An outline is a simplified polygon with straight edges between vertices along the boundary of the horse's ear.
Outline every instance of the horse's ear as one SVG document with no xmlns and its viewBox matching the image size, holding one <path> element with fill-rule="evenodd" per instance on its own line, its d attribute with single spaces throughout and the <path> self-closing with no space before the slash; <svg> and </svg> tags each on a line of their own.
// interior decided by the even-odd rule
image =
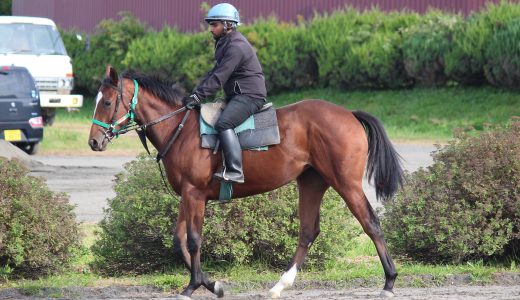
<svg viewBox="0 0 520 300">
<path fill-rule="evenodd" d="M 111 65 L 108 65 L 106 71 L 106 76 L 110 79 L 113 84 L 117 86 L 118 84 L 118 80 L 119 80 L 117 72 Z"/>
</svg>

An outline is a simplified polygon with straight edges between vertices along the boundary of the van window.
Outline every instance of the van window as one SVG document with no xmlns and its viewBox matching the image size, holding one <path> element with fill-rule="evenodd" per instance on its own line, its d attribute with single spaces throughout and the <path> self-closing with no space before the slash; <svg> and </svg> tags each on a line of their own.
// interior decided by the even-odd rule
<svg viewBox="0 0 520 300">
<path fill-rule="evenodd" d="M 53 26 L 21 23 L 17 23 L 13 24 L 0 24 L 0 36 L 2 37 L 0 40 L 0 53 L 6 54 L 10 53 L 29 54 L 67 55 L 66 51 L 58 31 Z"/>
<path fill-rule="evenodd" d="M 32 78 L 29 72 L 24 69 L 12 69 L 6 70 L 0 69 L 0 98 L 25 98 L 34 97 L 36 91 L 34 85 Z"/>
</svg>

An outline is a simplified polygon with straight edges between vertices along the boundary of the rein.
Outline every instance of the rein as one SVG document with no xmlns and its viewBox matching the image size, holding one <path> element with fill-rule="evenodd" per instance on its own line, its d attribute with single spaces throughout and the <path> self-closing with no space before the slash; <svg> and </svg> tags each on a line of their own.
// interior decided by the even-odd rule
<svg viewBox="0 0 520 300">
<path fill-rule="evenodd" d="M 118 92 L 115 110 L 111 125 L 92 118 L 92 123 L 102 127 L 106 129 L 104 133 L 105 137 L 110 141 L 114 137 L 118 138 L 119 136 L 135 129 L 143 146 L 149 155 L 151 154 L 147 145 L 145 132 L 148 127 L 155 125 L 185 111 L 186 111 L 173 136 L 171 137 L 163 150 L 158 152 L 156 159 L 161 176 L 162 179 L 167 191 L 174 197 L 174 196 L 168 187 L 165 178 L 164 173 L 160 164 L 161 159 L 165 156 L 173 144 L 180 134 L 191 111 L 185 106 L 181 108 L 162 116 L 157 119 L 144 124 L 140 125 L 135 121 L 135 108 L 138 102 L 138 83 L 134 78 L 134 92 L 133 97 L 129 105 L 129 111 L 122 117 L 118 120 L 116 120 L 118 108 L 121 101 L 123 101 L 123 82 L 121 76 L 119 78 L 120 86 L 118 87 L 111 85 Z M 129 118 L 130 120 L 127 125 L 123 125 L 118 131 L 115 127 L 119 125 Z"/>
</svg>

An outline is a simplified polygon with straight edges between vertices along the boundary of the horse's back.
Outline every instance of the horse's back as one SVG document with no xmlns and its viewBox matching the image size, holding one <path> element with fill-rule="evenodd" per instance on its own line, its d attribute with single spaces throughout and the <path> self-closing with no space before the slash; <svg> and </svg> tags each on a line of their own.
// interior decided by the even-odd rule
<svg viewBox="0 0 520 300">
<path fill-rule="evenodd" d="M 361 179 L 368 152 L 368 142 L 364 128 L 352 112 L 338 105 L 322 100 L 304 100 L 278 109 L 279 124 L 283 147 L 288 151 L 298 153 L 297 148 L 306 152 L 308 164 L 312 166 L 332 181 L 334 177 L 348 170 L 355 165 L 355 177 Z"/>
<path fill-rule="evenodd" d="M 312 129 L 320 131 L 329 131 L 336 134 L 339 137 L 343 135 L 365 135 L 363 127 L 351 111 L 343 107 L 327 101 L 318 99 L 306 99 L 277 109 L 277 114 L 281 130 L 299 125 L 304 127 L 309 134 L 308 130 Z"/>
</svg>

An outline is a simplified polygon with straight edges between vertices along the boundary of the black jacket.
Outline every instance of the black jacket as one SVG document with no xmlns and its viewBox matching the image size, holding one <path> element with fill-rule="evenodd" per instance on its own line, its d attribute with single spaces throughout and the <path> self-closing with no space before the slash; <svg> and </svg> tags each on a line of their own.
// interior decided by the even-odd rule
<svg viewBox="0 0 520 300">
<path fill-rule="evenodd" d="M 230 97 L 237 94 L 242 94 L 253 98 L 262 99 L 266 99 L 266 89 L 264 75 L 259 61 L 253 48 L 244 36 L 239 32 L 234 30 L 218 40 L 215 46 L 215 57 L 216 63 L 212 70 L 206 75 L 192 93 L 197 95 L 201 100 L 213 95 L 222 87 L 227 97 Z"/>
</svg>

